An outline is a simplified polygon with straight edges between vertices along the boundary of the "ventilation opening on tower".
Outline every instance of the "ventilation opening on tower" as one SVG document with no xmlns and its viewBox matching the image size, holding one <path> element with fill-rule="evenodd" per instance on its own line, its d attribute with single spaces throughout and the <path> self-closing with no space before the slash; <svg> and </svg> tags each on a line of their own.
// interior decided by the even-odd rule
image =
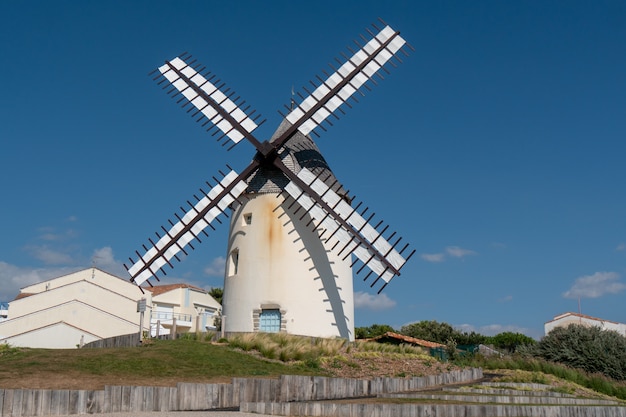
<svg viewBox="0 0 626 417">
<path fill-rule="evenodd" d="M 237 275 L 238 271 L 239 255 L 239 248 L 232 250 L 229 257 L 228 268 L 228 276 L 230 276 Z"/>
</svg>

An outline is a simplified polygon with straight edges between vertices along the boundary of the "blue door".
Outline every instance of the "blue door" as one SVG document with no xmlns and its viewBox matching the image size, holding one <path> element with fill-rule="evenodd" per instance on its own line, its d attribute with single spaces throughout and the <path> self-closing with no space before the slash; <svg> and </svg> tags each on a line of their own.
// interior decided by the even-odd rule
<svg viewBox="0 0 626 417">
<path fill-rule="evenodd" d="M 279 309 L 273 309 L 269 310 L 262 310 L 260 314 L 259 321 L 259 330 L 263 332 L 279 332 L 281 323 L 281 315 Z"/>
</svg>

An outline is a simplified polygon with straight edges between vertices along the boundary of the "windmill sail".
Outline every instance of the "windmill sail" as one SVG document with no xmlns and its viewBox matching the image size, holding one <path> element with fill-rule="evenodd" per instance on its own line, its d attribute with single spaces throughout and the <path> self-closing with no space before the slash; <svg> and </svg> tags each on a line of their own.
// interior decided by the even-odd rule
<svg viewBox="0 0 626 417">
<path fill-rule="evenodd" d="M 372 227 L 354 208 L 338 195 L 323 181 L 304 167 L 296 176 L 315 192 L 306 194 L 293 180 L 284 189 L 300 206 L 306 210 L 315 222 L 314 227 L 320 229 L 322 237 L 339 249 L 340 254 L 345 253 L 346 258 L 352 253 L 366 266 L 387 284 L 395 276 L 400 274 L 400 270 L 413 253 L 405 258 L 402 254 L 406 249 L 406 245 L 399 253 L 395 248 L 399 240 L 392 246 L 376 228 Z M 323 200 L 324 208 L 319 204 L 319 199 Z"/>
<path fill-rule="evenodd" d="M 157 234 L 159 239 L 156 243 L 150 240 L 151 246 L 149 250 L 144 246 L 145 253 L 141 255 L 137 251 L 138 260 L 135 262 L 129 259 L 133 264 L 127 268 L 133 282 L 140 285 L 153 277 L 157 278 L 157 272 L 165 273 L 163 268 L 167 263 L 170 267 L 172 258 L 179 260 L 178 256 L 181 251 L 186 254 L 185 248 L 192 243 L 193 239 L 199 240 L 198 236 L 215 220 L 227 210 L 228 206 L 242 194 L 247 185 L 235 171 L 231 170 L 223 179 L 201 198 L 194 204 L 188 203 L 191 207 L 181 216 L 177 215 L 177 222 L 170 221 L 170 229 L 162 228 L 165 233 L 162 237 Z"/>
<path fill-rule="evenodd" d="M 369 41 L 348 59 L 334 72 L 324 80 L 320 77 L 317 78 L 322 82 L 298 105 L 286 115 L 286 119 L 293 124 L 295 129 L 306 135 L 313 132 L 332 114 L 344 104 L 358 91 L 370 80 L 384 68 L 386 63 L 390 61 L 407 43 L 398 33 L 389 26 L 385 26 Z M 287 136 L 277 141 L 281 144 L 288 140 Z"/>
<path fill-rule="evenodd" d="M 158 68 L 161 75 L 174 87 L 174 91 L 178 91 L 188 101 L 184 104 L 191 103 L 197 110 L 192 116 L 201 115 L 200 120 L 205 118 L 209 121 L 221 131 L 226 136 L 235 144 L 251 134 L 258 126 L 255 120 L 249 115 L 233 100 L 224 92 L 180 57 L 177 57 Z"/>
<path fill-rule="evenodd" d="M 162 228 L 165 233 L 155 243 L 150 239 L 151 248 L 144 246 L 143 254 L 136 252 L 138 259 L 128 269 L 132 281 L 139 285 L 164 272 L 163 267 L 171 264 L 172 258 L 179 260 L 180 251 L 186 254 L 186 246 L 193 247 L 192 243 L 218 217 L 253 184 L 256 178 L 265 179 L 270 173 L 279 180 L 276 184 L 312 217 L 315 228 L 323 229 L 319 234 L 345 258 L 353 254 L 363 265 L 358 272 L 366 266 L 377 276 L 384 281 L 383 288 L 400 270 L 413 253 L 403 255 L 408 245 L 397 251 L 400 238 L 393 244 L 389 241 L 396 233 L 387 238 L 378 229 L 381 223 L 372 227 L 367 220 L 344 200 L 345 196 L 334 186 L 319 178 L 315 166 L 296 170 L 281 161 L 290 147 L 297 148 L 297 144 L 319 128 L 324 129 L 323 122 L 330 124 L 329 116 L 343 110 L 344 105 L 350 107 L 348 100 L 375 81 L 374 76 L 382 77 L 388 63 L 394 64 L 393 58 L 399 61 L 398 54 L 411 46 L 396 31 L 386 24 L 381 30 L 375 27 L 376 33 L 369 31 L 370 39 L 355 52 L 350 50 L 351 56 L 329 75 L 317 78 L 319 82 L 311 93 L 305 88 L 306 96 L 299 94 L 302 101 L 291 106 L 279 131 L 268 141 L 260 141 L 252 134 L 260 124 L 252 111 L 225 89 L 224 85 L 208 74 L 202 74 L 187 54 L 177 57 L 158 68 L 159 75 L 154 79 L 173 87 L 168 92 L 180 97 L 183 107 L 191 105 L 188 111 L 205 125 L 211 124 L 208 130 L 217 127 L 216 133 L 221 132 L 220 140 L 225 137 L 234 145 L 245 138 L 256 148 L 257 154 L 251 163 L 241 174 L 231 171 L 214 187 L 180 216 L 166 228 Z M 316 149 L 305 147 L 301 152 L 307 154 L 312 165 L 321 163 L 321 156 L 313 158 Z"/>
</svg>

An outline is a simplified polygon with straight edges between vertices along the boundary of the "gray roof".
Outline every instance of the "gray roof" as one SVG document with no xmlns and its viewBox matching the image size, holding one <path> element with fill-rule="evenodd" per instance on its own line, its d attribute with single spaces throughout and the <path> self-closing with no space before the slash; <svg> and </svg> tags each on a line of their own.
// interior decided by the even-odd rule
<svg viewBox="0 0 626 417">
<path fill-rule="evenodd" d="M 302 168 L 306 168 L 316 175 L 320 175 L 321 179 L 325 180 L 326 184 L 341 196 L 346 197 L 347 193 L 335 177 L 314 141 L 309 136 L 308 137 L 297 131 L 279 150 L 279 156 L 285 165 L 290 169 L 297 174 Z M 248 179 L 248 188 L 245 192 L 252 193 L 280 193 L 284 188 L 288 184 L 289 180 L 283 172 L 273 166 L 267 167 L 262 165 L 253 176 Z M 271 138 L 269 142 L 273 141 L 291 126 L 291 125 L 285 118 Z"/>
</svg>

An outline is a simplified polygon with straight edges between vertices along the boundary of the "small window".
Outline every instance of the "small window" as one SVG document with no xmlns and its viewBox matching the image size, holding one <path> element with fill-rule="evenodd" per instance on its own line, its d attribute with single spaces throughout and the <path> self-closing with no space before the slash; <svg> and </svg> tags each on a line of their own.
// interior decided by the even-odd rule
<svg viewBox="0 0 626 417">
<path fill-rule="evenodd" d="M 244 225 L 250 225 L 252 221 L 252 213 L 247 213 L 246 215 L 245 213 L 243 217 L 244 221 Z"/>
<path fill-rule="evenodd" d="M 281 321 L 281 315 L 280 310 L 276 309 L 265 309 L 260 312 L 259 318 L 259 329 L 261 332 L 276 333 L 280 331 Z"/>
<path fill-rule="evenodd" d="M 237 274 L 238 273 L 239 251 L 238 249 L 234 249 L 230 254 L 229 259 L 228 272 L 228 276 L 232 276 Z"/>
</svg>

